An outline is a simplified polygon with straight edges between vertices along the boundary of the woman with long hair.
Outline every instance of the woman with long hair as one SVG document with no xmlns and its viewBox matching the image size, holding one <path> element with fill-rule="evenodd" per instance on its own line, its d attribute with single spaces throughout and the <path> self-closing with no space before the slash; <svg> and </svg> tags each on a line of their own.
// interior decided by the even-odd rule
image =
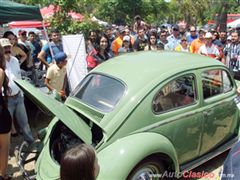
<svg viewBox="0 0 240 180">
<path fill-rule="evenodd" d="M 60 171 L 60 179 L 63 180 L 95 180 L 99 173 L 100 168 L 98 162 L 95 151 L 90 145 L 85 144 L 81 144 L 75 146 L 71 148 L 66 152 L 61 160 Z"/>
<path fill-rule="evenodd" d="M 144 49 L 145 51 L 154 50 L 159 50 L 157 43 L 157 33 L 153 32 L 150 32 L 149 36 L 148 37 L 148 45 L 146 45 Z"/>
<path fill-rule="evenodd" d="M 88 54 L 87 59 L 87 65 L 88 71 L 92 70 L 94 68 L 98 65 L 104 62 L 113 57 L 113 56 L 110 50 L 109 45 L 109 40 L 107 35 L 103 34 L 102 34 L 97 41 L 97 43 L 94 49 Z"/>
<path fill-rule="evenodd" d="M 0 44 L 0 180 L 6 180 L 10 178 L 6 176 L 8 175 L 5 173 L 7 172 L 8 160 L 10 141 L 11 121 L 11 117 L 7 107 L 7 97 L 9 93 L 8 80 L 8 79 L 5 73 L 5 65 L 4 50 L 2 46 Z"/>
</svg>

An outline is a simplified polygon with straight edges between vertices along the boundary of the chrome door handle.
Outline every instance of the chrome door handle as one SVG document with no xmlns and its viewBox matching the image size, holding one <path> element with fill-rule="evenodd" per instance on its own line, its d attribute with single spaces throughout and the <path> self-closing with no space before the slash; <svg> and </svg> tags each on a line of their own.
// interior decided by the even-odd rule
<svg viewBox="0 0 240 180">
<path fill-rule="evenodd" d="M 212 110 L 206 110 L 208 111 L 204 111 L 203 114 L 206 119 L 210 114 L 211 116 Z"/>
</svg>

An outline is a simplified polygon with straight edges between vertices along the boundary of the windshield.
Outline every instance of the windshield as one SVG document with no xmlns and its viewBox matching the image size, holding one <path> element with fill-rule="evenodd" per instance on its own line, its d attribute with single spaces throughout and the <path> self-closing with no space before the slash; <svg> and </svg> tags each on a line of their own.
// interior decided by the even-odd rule
<svg viewBox="0 0 240 180">
<path fill-rule="evenodd" d="M 73 92 L 73 96 L 77 97 L 79 99 L 83 102 L 99 110 L 104 112 L 108 112 L 112 111 L 123 95 L 125 90 L 125 88 L 124 84 L 117 80 L 103 75 L 97 74 L 91 74 L 84 79 Z"/>
</svg>

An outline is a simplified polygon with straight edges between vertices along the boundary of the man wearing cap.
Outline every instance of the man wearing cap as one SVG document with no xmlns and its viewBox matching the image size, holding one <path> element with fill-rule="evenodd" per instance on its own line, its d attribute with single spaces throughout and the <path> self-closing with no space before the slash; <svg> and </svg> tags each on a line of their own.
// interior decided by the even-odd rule
<svg viewBox="0 0 240 180">
<path fill-rule="evenodd" d="M 129 35 L 125 35 L 123 38 L 123 44 L 121 48 L 120 47 L 118 51 L 119 53 L 120 54 L 126 53 L 133 52 L 133 50 L 131 42 L 131 37 Z"/>
<path fill-rule="evenodd" d="M 176 47 L 180 44 L 181 40 L 179 28 L 179 26 L 175 24 L 175 25 L 172 26 L 172 34 L 169 36 L 167 38 L 168 43 L 165 45 L 164 49 L 167 50 L 173 50 L 171 51 L 175 50 Z"/>
<path fill-rule="evenodd" d="M 123 39 L 124 34 L 125 36 L 125 27 L 121 26 L 120 26 L 118 30 L 119 34 L 117 38 L 113 41 L 111 45 L 111 49 L 115 57 L 116 56 L 118 55 L 118 49 L 122 47 Z"/>
<path fill-rule="evenodd" d="M 199 37 L 197 39 L 193 40 L 190 46 L 190 51 L 193 53 L 198 54 L 199 50 L 199 49 L 203 44 L 204 46 L 204 39 L 205 33 L 206 33 L 204 29 L 200 29 L 198 33 L 199 35 Z"/>
<path fill-rule="evenodd" d="M 220 53 L 217 47 L 212 42 L 212 34 L 209 32 L 207 32 L 205 36 L 205 44 L 200 47 L 199 50 L 199 54 L 207 56 L 215 59 L 219 59 L 220 57 Z"/>
<path fill-rule="evenodd" d="M 26 141 L 30 144 L 34 141 L 28 122 L 28 119 L 24 103 L 24 99 L 23 94 L 19 87 L 15 84 L 14 80 L 17 79 L 21 79 L 21 72 L 18 60 L 15 57 L 11 56 L 11 45 L 10 41 L 6 38 L 2 38 L 0 41 L 1 46 L 4 48 L 4 54 L 6 62 L 6 67 L 5 71 L 7 76 L 9 79 L 9 88 L 11 89 L 10 93 L 8 97 L 8 108 L 13 120 L 13 117 L 15 117 L 19 125 L 22 130 L 24 139 Z M 11 127 L 14 128 L 14 126 Z"/>
<path fill-rule="evenodd" d="M 47 67 L 49 67 L 52 62 L 53 56 L 59 52 L 63 52 L 63 47 L 60 38 L 60 33 L 57 29 L 53 29 L 50 36 L 51 42 L 50 42 L 43 46 L 42 50 L 41 51 L 38 55 L 39 60 L 43 63 L 42 64 L 46 66 Z"/>
<path fill-rule="evenodd" d="M 64 87 L 64 81 L 66 74 L 67 55 L 63 52 L 58 52 L 54 57 L 56 64 L 52 64 L 48 69 L 46 75 L 45 84 L 51 92 L 59 94 L 62 98 L 65 94 Z"/>
</svg>

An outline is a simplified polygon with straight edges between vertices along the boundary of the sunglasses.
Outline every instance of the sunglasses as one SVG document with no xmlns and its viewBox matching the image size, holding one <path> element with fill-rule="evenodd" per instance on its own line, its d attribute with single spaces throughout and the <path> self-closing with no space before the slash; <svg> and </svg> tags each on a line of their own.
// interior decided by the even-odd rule
<svg viewBox="0 0 240 180">
<path fill-rule="evenodd" d="M 11 54 L 11 51 L 9 50 L 7 50 L 3 53 L 7 54 Z"/>
<path fill-rule="evenodd" d="M 177 29 L 173 29 L 173 31 L 180 31 Z"/>
<path fill-rule="evenodd" d="M 189 31 L 192 32 L 197 32 L 195 31 Z"/>
</svg>

